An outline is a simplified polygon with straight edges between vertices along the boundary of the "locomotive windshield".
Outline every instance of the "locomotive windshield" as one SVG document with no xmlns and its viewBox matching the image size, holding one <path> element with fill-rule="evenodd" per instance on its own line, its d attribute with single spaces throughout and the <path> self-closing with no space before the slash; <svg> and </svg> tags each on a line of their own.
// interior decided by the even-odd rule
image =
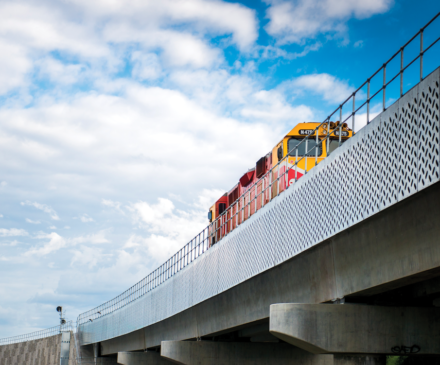
<svg viewBox="0 0 440 365">
<path fill-rule="evenodd" d="M 299 145 L 303 138 L 292 138 L 288 140 L 288 145 L 289 155 L 291 156 L 295 156 L 296 152 L 294 148 Z M 307 149 L 308 151 L 307 156 L 314 157 L 316 152 L 315 145 L 316 147 L 316 139 L 313 138 L 309 138 L 307 144 Z M 298 148 L 298 156 L 301 157 L 305 156 L 305 152 L 306 145 L 304 141 Z M 320 143 L 318 149 L 318 156 L 322 156 L 322 143 Z"/>
<path fill-rule="evenodd" d="M 330 139 L 330 141 L 328 149 L 328 153 L 331 153 L 339 147 L 339 139 Z M 343 139 L 341 141 L 341 145 L 347 140 Z"/>
</svg>

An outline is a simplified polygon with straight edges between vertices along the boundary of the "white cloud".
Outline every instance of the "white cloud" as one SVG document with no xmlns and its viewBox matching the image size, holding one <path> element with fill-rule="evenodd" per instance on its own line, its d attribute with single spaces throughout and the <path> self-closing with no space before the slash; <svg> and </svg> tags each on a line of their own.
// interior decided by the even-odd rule
<svg viewBox="0 0 440 365">
<path fill-rule="evenodd" d="M 384 13 L 390 9 L 394 3 L 394 0 L 294 0 L 287 1 L 278 0 L 266 0 L 271 5 L 267 11 L 267 15 L 270 20 L 266 28 L 267 32 L 271 35 L 277 38 L 280 44 L 293 43 L 300 43 L 309 38 L 313 38 L 320 33 L 340 33 L 345 32 L 347 20 L 353 17 L 359 19 L 364 19 L 374 15 Z"/>
<path fill-rule="evenodd" d="M 210 67 L 223 58 L 220 51 L 209 44 L 208 37 L 218 36 L 227 37 L 227 43 L 236 45 L 240 50 L 249 50 L 254 44 L 258 35 L 258 26 L 255 11 L 238 4 L 209 0 L 166 0 L 160 1 L 148 0 L 140 2 L 135 0 L 107 2 L 99 1 L 90 2 L 81 0 L 68 3 L 45 0 L 37 3 L 31 0 L 25 0 L 18 3 L 6 0 L 0 4 L 0 53 L 9 55 L 0 59 L 0 95 L 28 86 L 32 80 L 32 74 L 37 71 L 40 77 L 46 77 L 56 83 L 69 85 L 87 77 L 95 81 L 98 75 L 104 78 L 124 68 L 124 63 L 120 58 L 121 48 L 132 48 L 137 52 L 144 52 L 147 59 L 142 60 L 143 56 L 134 56 L 134 75 L 142 79 L 154 79 L 157 75 L 158 67 L 151 57 L 152 52 L 160 54 L 163 61 L 172 66 Z M 64 57 L 62 61 L 47 55 L 54 52 Z M 76 59 L 75 63 L 65 64 L 65 59 Z M 176 31 L 176 25 L 181 27 Z M 139 47 L 143 51 L 136 51 Z"/>
<path fill-rule="evenodd" d="M 359 131 L 361 129 L 365 126 L 367 125 L 367 114 L 364 106 L 363 110 L 359 111 L 355 116 L 355 132 Z M 370 112 L 368 116 L 368 121 L 370 122 L 374 120 L 382 111 L 382 103 L 378 103 L 374 104 L 371 104 L 370 108 Z M 350 129 L 352 126 L 352 120 L 353 119 L 349 118 L 348 122 Z M 342 119 L 346 119 L 350 114 L 351 113 L 347 113 Z"/>
<path fill-rule="evenodd" d="M 321 95 L 324 100 L 333 103 L 339 103 L 343 101 L 351 95 L 355 89 L 355 88 L 351 86 L 345 81 L 337 79 L 336 77 L 325 73 L 321 74 L 317 74 L 305 75 L 286 82 L 282 84 L 281 89 L 289 88 L 293 90 L 294 93 L 302 93 L 306 92 Z"/>
<path fill-rule="evenodd" d="M 0 54 L 8 54 L 8 57 L 0 57 L 0 80 L 2 81 L 0 84 L 0 95 L 4 94 L 12 89 L 22 86 L 25 82 L 25 76 L 32 68 L 32 60 L 28 57 L 27 57 L 25 48 L 18 44 L 14 44 L 10 43 L 5 40 L 0 38 Z"/>
<path fill-rule="evenodd" d="M 39 68 L 40 77 L 45 77 L 53 82 L 61 84 L 72 84 L 78 82 L 82 71 L 84 70 L 84 66 L 80 64 L 66 64 L 62 62 L 51 57 L 47 57 L 38 61 L 36 64 Z"/>
<path fill-rule="evenodd" d="M 14 240 L 10 241 L 2 241 L 5 243 L 1 243 L 0 246 L 8 246 L 12 247 L 16 246 L 21 243 L 17 240 Z"/>
<path fill-rule="evenodd" d="M 133 213 L 134 220 L 139 226 L 145 230 L 148 236 L 144 237 L 137 235 L 131 235 L 125 244 L 123 248 L 134 248 L 136 253 L 145 250 L 150 258 L 159 265 L 174 254 L 187 243 L 207 225 L 206 213 L 209 207 L 224 193 L 220 190 L 209 190 L 205 189 L 199 197 L 191 204 L 191 208 L 185 211 L 176 209 L 172 201 L 162 198 L 158 198 L 157 204 L 150 204 L 146 202 L 140 202 L 132 204 L 129 208 Z"/>
<path fill-rule="evenodd" d="M 122 209 L 122 204 L 119 202 L 114 201 L 106 199 L 102 199 L 101 203 L 105 206 L 113 208 L 123 215 L 125 215 L 125 213 Z"/>
<path fill-rule="evenodd" d="M 105 237 L 105 231 L 99 231 L 98 233 L 87 235 L 68 238 L 63 237 L 58 234 L 54 232 L 47 234 L 42 232 L 35 236 L 36 239 L 43 240 L 49 239 L 49 241 L 43 244 L 42 248 L 41 245 L 33 247 L 25 253 L 25 256 L 30 256 L 35 255 L 40 256 L 44 256 L 57 251 L 63 248 L 70 246 L 70 247 L 75 246 L 79 244 L 100 244 L 109 242 Z"/>
<path fill-rule="evenodd" d="M 102 230 L 97 233 L 83 236 L 79 236 L 74 238 L 69 239 L 68 242 L 73 245 L 82 244 L 80 243 L 97 244 L 107 243 L 110 242 L 106 239 L 105 235 L 106 231 Z"/>
<path fill-rule="evenodd" d="M 300 122 L 307 120 L 311 120 L 313 117 L 313 113 L 310 108 L 302 105 L 295 107 L 290 106 L 286 101 L 284 95 L 278 92 L 262 90 L 253 94 L 252 98 L 254 102 L 250 107 L 243 108 L 242 112 L 241 112 L 244 117 L 260 120 L 285 121 L 290 121 L 293 126 Z"/>
<path fill-rule="evenodd" d="M 219 61 L 223 59 L 220 50 L 208 47 L 205 43 L 189 35 L 171 32 L 162 33 L 162 32 L 156 36 L 160 39 L 163 38 L 164 51 L 163 55 L 167 64 L 173 66 L 182 66 L 191 65 L 197 68 L 209 67 L 215 63 L 220 63 Z"/>
<path fill-rule="evenodd" d="M 14 298 L 16 293 L 26 293 L 9 302 L 10 311 L 31 313 L 25 318 L 38 318 L 43 328 L 53 319 L 52 302 L 63 301 L 75 307 L 75 313 L 86 310 L 123 291 L 171 256 L 207 225 L 207 210 L 224 192 L 233 186 L 244 171 L 270 150 L 283 134 L 299 121 L 315 118 L 312 109 L 304 105 L 292 104 L 285 91 L 277 87 L 266 88 L 267 79 L 259 73 L 259 58 L 297 58 L 320 47 L 320 42 L 307 45 L 302 52 L 291 55 L 278 46 L 257 47 L 258 25 L 254 11 L 230 2 L 193 0 L 97 1 L 76 0 L 68 2 L 22 0 L 18 3 L 7 0 L 0 4 L 0 50 L 6 50 L 10 57 L 3 71 L 0 66 L 0 93 L 7 93 L 5 107 L 0 108 L 0 154 L 9 158 L 0 160 L 0 169 L 8 183 L 8 198 L 1 210 L 8 211 L 8 220 L 18 216 L 11 207 L 18 202 L 49 214 L 54 221 L 63 219 L 58 235 L 54 225 L 45 233 L 32 237 L 24 230 L 0 230 L 2 236 L 24 235 L 19 247 L 1 246 L 11 251 L 1 256 L 16 263 L 13 287 L 0 281 L 0 298 Z M 222 50 L 233 45 L 241 51 L 234 70 L 226 62 Z M 29 297 L 39 296 L 41 306 L 31 311 Z M 89 231 L 96 224 L 77 224 L 93 220 L 103 229 L 97 232 Z M 18 301 L 26 304 L 26 308 L 15 309 Z M 16 221 L 25 226 L 24 215 Z M 42 217 L 30 216 L 44 223 Z"/>
<path fill-rule="evenodd" d="M 145 202 L 140 202 L 133 204 L 133 207 L 139 216 L 142 221 L 148 224 L 153 224 L 157 223 L 162 220 L 166 215 L 170 215 L 174 209 L 174 204 L 170 200 L 162 198 L 158 198 L 158 203 L 154 205 L 151 205 Z"/>
<path fill-rule="evenodd" d="M 28 218 L 26 218 L 26 222 L 33 224 L 39 224 L 42 222 L 38 221 L 35 221 Z"/>
<path fill-rule="evenodd" d="M 156 79 L 160 77 L 162 72 L 162 67 L 158 56 L 154 53 L 148 53 L 144 54 L 138 51 L 133 53 L 131 59 L 133 64 L 132 75 L 135 79 L 143 80 Z"/>
<path fill-rule="evenodd" d="M 211 207 L 213 203 L 217 201 L 225 192 L 225 191 L 217 189 L 203 189 L 201 193 L 193 204 L 195 208 L 199 209 L 207 214 L 207 210 Z"/>
<path fill-rule="evenodd" d="M 54 220 L 58 220 L 60 219 L 58 215 L 54 209 L 49 206 L 45 204 L 42 204 L 37 202 L 25 201 L 26 202 L 21 202 L 21 205 L 26 206 L 32 206 L 50 215 L 50 217 Z"/>
<path fill-rule="evenodd" d="M 0 214 L 0 218 L 3 218 L 3 216 L 4 215 Z"/>
<path fill-rule="evenodd" d="M 71 266 L 88 266 L 90 270 L 91 268 L 95 267 L 102 258 L 102 250 L 98 248 L 85 246 L 81 246 L 80 250 L 73 250 L 73 256 L 71 262 Z"/>
<path fill-rule="evenodd" d="M 17 236 L 27 236 L 28 234 L 28 232 L 23 229 L 12 228 L 10 229 L 0 228 L 0 237 Z"/>
<path fill-rule="evenodd" d="M 235 111 L 235 117 L 240 120 L 244 118 L 249 121 L 254 122 L 258 121 L 265 125 L 271 125 L 275 128 L 274 132 L 278 133 L 282 133 L 284 127 L 284 123 L 289 123 L 289 126 L 293 125 L 306 119 L 311 119 L 313 115 L 312 109 L 304 105 L 293 106 L 286 99 L 284 90 L 279 91 L 278 89 L 266 90 L 262 88 L 259 82 L 249 76 L 233 76 L 222 70 L 211 72 L 203 70 L 185 71 L 176 72 L 171 75 L 172 81 L 181 89 L 189 95 L 200 104 L 212 109 L 221 111 L 231 109 Z"/>
<path fill-rule="evenodd" d="M 84 1 L 78 1 L 83 9 L 97 17 L 112 17 L 116 16 L 120 19 L 129 19 L 134 26 L 139 29 L 162 27 L 179 24 L 190 24 L 197 32 L 209 32 L 215 34 L 231 34 L 233 42 L 243 49 L 249 47 L 257 38 L 257 21 L 254 11 L 239 4 L 233 4 L 221 1 L 191 0 L 165 0 L 158 2 L 152 0 L 140 2 L 132 0 L 127 2 L 113 2 L 110 7 L 108 2 L 96 1 L 92 3 Z"/>
<path fill-rule="evenodd" d="M 131 235 L 124 245 L 123 248 L 124 249 L 132 248 L 141 246 L 141 245 L 144 240 L 145 239 L 141 237 L 133 234 L 134 235 Z"/>
<path fill-rule="evenodd" d="M 0 187 L 4 187 L 8 184 L 7 183 L 6 181 L 2 181 L 0 184 Z"/>
<path fill-rule="evenodd" d="M 42 239 L 49 239 L 49 242 L 47 242 L 41 247 L 37 246 L 33 247 L 28 251 L 24 254 L 27 256 L 35 255 L 39 256 L 43 256 L 59 250 L 67 245 L 67 243 L 65 239 L 53 231 L 52 233 L 48 234 L 40 234 L 35 238 Z"/>
<path fill-rule="evenodd" d="M 84 214 L 81 216 L 80 217 L 81 222 L 86 223 L 90 222 L 94 222 L 94 219 L 89 216 L 90 215 Z"/>
</svg>

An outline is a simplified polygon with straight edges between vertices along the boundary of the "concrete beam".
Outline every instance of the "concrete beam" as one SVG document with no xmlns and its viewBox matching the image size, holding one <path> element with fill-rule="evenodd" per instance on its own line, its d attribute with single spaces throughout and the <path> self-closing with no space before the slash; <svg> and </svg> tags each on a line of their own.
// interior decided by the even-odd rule
<svg viewBox="0 0 440 365">
<path fill-rule="evenodd" d="M 311 365 L 333 365 L 331 355 L 312 355 L 302 350 L 286 344 L 260 343 L 224 342 L 200 341 L 163 341 L 161 344 L 161 356 L 179 364 L 192 365 L 267 365 L 271 364 L 282 365 L 292 364 Z"/>
<path fill-rule="evenodd" d="M 408 355 L 411 350 L 419 355 L 427 355 L 440 354 L 440 308 L 388 307 L 343 304 L 275 304 L 270 306 L 270 333 L 284 341 L 315 354 L 336 353 L 385 354 L 398 355 L 397 351 L 402 351 L 400 355 Z"/>
<path fill-rule="evenodd" d="M 102 342 L 102 356 L 124 351 L 132 351 L 159 346 L 162 340 L 185 340 L 239 330 L 243 327 L 269 319 L 269 306 L 274 303 L 321 303 L 348 296 L 370 296 L 434 278 L 440 277 L 440 251 L 438 241 L 440 233 L 440 182 L 401 202 L 367 219 L 287 261 L 195 306 L 164 320 L 132 333 Z"/>
<path fill-rule="evenodd" d="M 197 341 L 163 341 L 161 345 L 161 356 L 170 360 L 177 364 L 188 365 L 297 365 L 385 365 L 385 356 L 359 356 L 353 355 L 347 356 L 327 354 L 323 355 L 311 354 L 298 348 L 287 344 L 228 342 Z"/>
<path fill-rule="evenodd" d="M 120 352 L 125 352 L 141 350 L 145 350 L 145 332 L 144 329 L 132 332 L 123 336 L 118 337 L 102 342 L 101 343 L 101 354 L 103 355 L 116 354 Z"/>
<path fill-rule="evenodd" d="M 172 363 L 159 355 L 159 352 L 149 351 L 147 352 L 119 352 L 117 356 L 117 363 L 124 365 L 169 365 Z"/>
<path fill-rule="evenodd" d="M 77 363 L 83 365 L 118 365 L 117 360 L 113 358 L 101 357 L 97 358 L 83 358 L 79 359 Z"/>
</svg>

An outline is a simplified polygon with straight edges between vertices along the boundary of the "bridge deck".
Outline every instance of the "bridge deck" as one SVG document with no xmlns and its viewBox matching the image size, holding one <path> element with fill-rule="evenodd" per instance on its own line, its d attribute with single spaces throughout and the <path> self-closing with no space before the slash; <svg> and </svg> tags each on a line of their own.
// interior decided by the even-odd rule
<svg viewBox="0 0 440 365">
<path fill-rule="evenodd" d="M 267 271 L 274 272 L 295 257 L 294 264 L 285 274 L 288 279 L 292 274 L 305 283 L 297 283 L 290 288 L 300 302 L 318 303 L 335 299 L 351 293 L 340 289 L 351 285 L 350 277 L 346 277 L 343 282 L 331 282 L 333 266 L 326 266 L 334 253 L 328 243 L 330 238 L 346 233 L 377 213 L 386 220 L 387 212 L 398 211 L 400 205 L 408 198 L 439 181 L 439 91 L 440 73 L 437 69 L 343 145 L 328 158 L 208 251 L 183 270 L 150 292 L 123 307 L 79 327 L 82 344 L 97 343 L 130 333 L 137 338 L 142 333 L 143 348 L 158 345 L 156 340 L 147 341 L 145 334 L 152 336 L 153 329 L 165 324 L 172 332 L 168 320 L 183 312 L 192 317 L 174 325 L 196 329 L 189 337 L 200 337 L 199 328 L 188 324 L 197 318 L 191 308 L 218 296 L 220 301 L 230 300 L 235 287 L 253 278 L 253 301 L 259 302 L 258 276 Z M 350 243 L 346 248 L 356 247 L 368 257 L 380 256 L 380 245 L 371 252 L 364 252 L 358 242 L 375 241 L 374 234 L 365 232 Z M 364 290 L 380 285 L 379 272 L 372 273 L 359 266 L 359 271 L 365 278 Z M 277 280 L 264 285 L 273 286 L 271 304 L 276 302 Z M 394 229 L 405 229 L 395 216 Z M 417 240 L 407 244 L 415 253 Z M 435 185 L 420 197 L 438 190 Z M 306 279 L 300 274 L 303 270 L 310 276 Z M 225 329 L 238 324 L 232 320 Z M 398 231 L 387 232 L 388 239 Z M 432 252 L 434 262 L 440 256 Z M 265 313 L 261 318 L 268 318 L 268 306 Z M 424 257 L 425 262 L 430 262 L 428 257 Z M 213 316 L 211 312 L 203 315 Z"/>
</svg>

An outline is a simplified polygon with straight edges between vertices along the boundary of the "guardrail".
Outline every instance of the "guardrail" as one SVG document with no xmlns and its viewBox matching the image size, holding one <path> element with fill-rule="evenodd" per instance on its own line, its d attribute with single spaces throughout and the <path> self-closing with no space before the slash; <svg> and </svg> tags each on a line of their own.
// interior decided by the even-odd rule
<svg viewBox="0 0 440 365">
<path fill-rule="evenodd" d="M 0 346 L 29 341 L 40 339 L 57 335 L 63 332 L 73 331 L 74 328 L 71 321 L 67 321 L 64 325 L 60 325 L 56 326 L 46 329 L 26 334 L 5 338 L 0 339 Z"/>
<path fill-rule="evenodd" d="M 293 169 L 297 171 L 298 165 L 305 157 L 298 158 L 298 149 L 305 143 L 305 156 L 309 157 L 315 151 L 315 165 L 318 165 L 318 149 L 322 147 L 324 141 L 329 141 L 331 137 L 339 136 L 339 146 L 341 145 L 341 132 L 343 123 L 351 120 L 353 133 L 356 126 L 356 116 L 365 106 L 367 123 L 370 123 L 370 105 L 373 99 L 377 97 L 382 93 L 382 110 L 386 110 L 386 91 L 394 81 L 400 80 L 400 97 L 404 95 L 404 74 L 416 61 L 420 59 L 420 68 L 417 82 L 422 81 L 424 73 L 424 56 L 439 40 L 439 36 L 424 49 L 424 36 L 426 29 L 440 16 L 439 12 L 403 46 L 321 123 L 315 128 L 316 142 L 314 147 L 308 150 L 308 141 L 312 138 L 307 136 L 269 171 L 254 184 L 230 207 L 212 223 L 205 228 L 173 256 L 149 275 L 115 298 L 97 307 L 79 315 L 77 322 L 79 326 L 119 309 L 139 298 L 169 279 L 203 254 L 211 247 L 213 237 L 221 239 L 248 218 L 260 208 L 264 206 L 264 196 L 268 197 L 269 201 L 284 191 L 289 185 L 287 179 L 289 170 Z M 420 52 L 405 65 L 404 60 L 404 52 L 418 37 L 420 44 Z M 400 69 L 392 78 L 387 79 L 387 66 L 400 55 Z M 330 119 L 335 116 L 339 117 L 339 134 L 337 128 L 330 132 Z M 371 89 L 373 78 L 381 77 L 380 87 L 372 94 Z M 361 101 L 365 94 L 362 90 L 366 85 L 367 93 L 365 101 L 359 105 L 356 105 L 356 95 Z M 318 130 L 321 128 L 327 129 L 326 138 L 318 139 Z M 287 164 L 287 157 L 295 155 L 295 165 L 290 167 Z M 343 111 L 344 107 L 350 106 L 350 111 L 343 120 Z M 258 185 L 262 181 L 262 189 L 258 193 Z M 284 167 L 281 173 L 278 173 L 280 167 Z M 246 202 L 238 207 L 240 201 Z M 297 180 L 295 172 L 294 184 Z M 331 151 L 327 151 L 329 156 Z M 252 199 L 252 190 L 254 190 Z"/>
</svg>

